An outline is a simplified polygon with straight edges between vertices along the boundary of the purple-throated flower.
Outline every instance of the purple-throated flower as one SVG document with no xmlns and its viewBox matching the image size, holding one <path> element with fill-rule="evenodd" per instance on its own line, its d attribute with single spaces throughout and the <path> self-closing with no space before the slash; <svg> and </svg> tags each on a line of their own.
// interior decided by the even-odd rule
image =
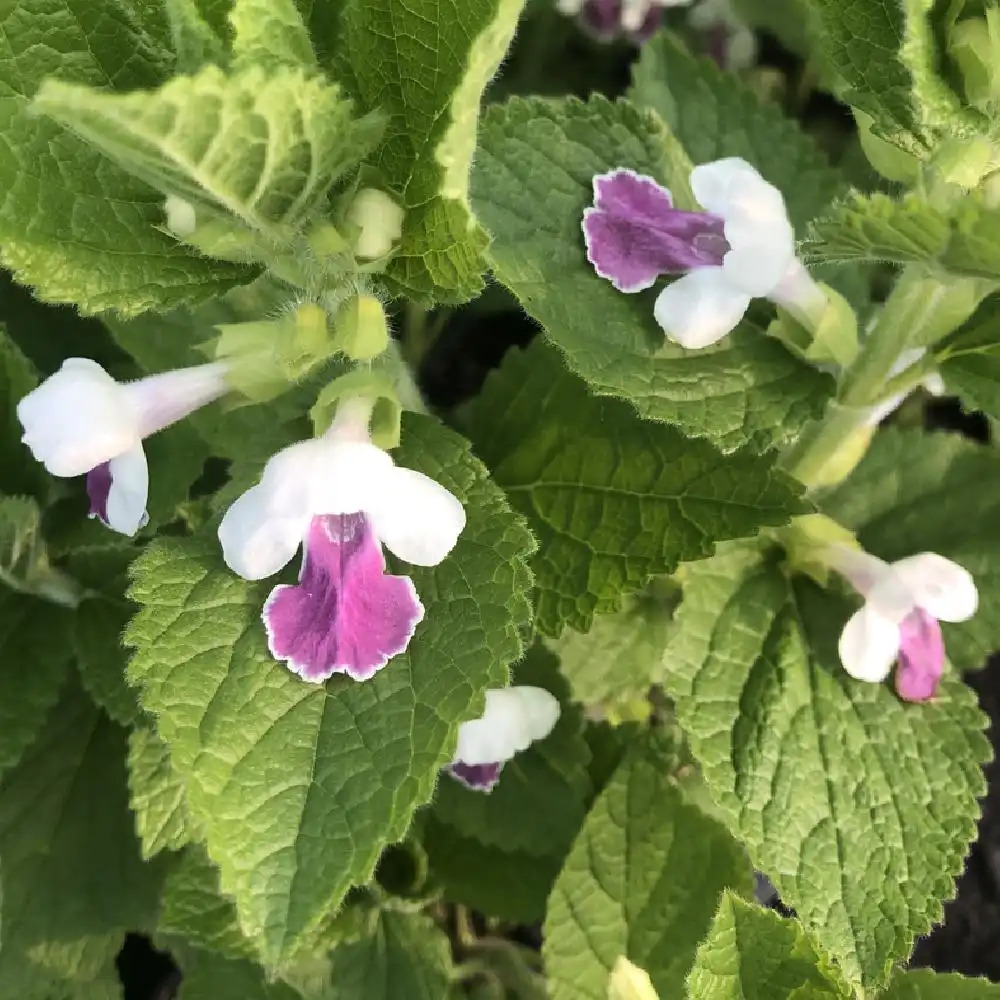
<svg viewBox="0 0 1000 1000">
<path fill-rule="evenodd" d="M 557 10 L 569 16 L 576 16 L 581 27 L 598 41 L 607 42 L 622 36 L 639 46 L 651 37 L 662 24 L 662 12 L 664 8 L 689 5 L 693 0 L 557 0 Z"/>
<path fill-rule="evenodd" d="M 280 451 L 267 462 L 259 483 L 243 493 L 225 513 L 218 532 L 226 564 L 248 581 L 264 579 L 279 571 L 304 547 L 298 585 L 276 585 L 265 603 L 262 615 L 272 655 L 308 682 L 322 682 L 337 672 L 364 681 L 406 648 L 424 611 L 410 578 L 386 574 L 381 545 L 405 562 L 423 566 L 438 565 L 453 548 L 466 522 L 462 504 L 446 489 L 420 472 L 395 466 L 389 455 L 371 442 L 369 428 L 372 402 L 356 397 L 342 401 L 330 428 L 322 437 L 300 442 Z"/>
<path fill-rule="evenodd" d="M 781 193 L 741 158 L 729 158 L 694 167 L 690 179 L 693 195 L 706 211 L 694 212 L 675 209 L 670 192 L 653 179 L 622 167 L 593 178 L 594 205 L 585 210 L 582 225 L 589 260 L 599 274 L 621 291 L 631 294 L 651 287 L 660 275 L 682 274 L 659 293 L 654 306 L 654 316 L 667 335 L 686 349 L 704 348 L 717 342 L 737 325 L 754 297 L 765 296 L 798 314 L 819 317 L 826 306 L 826 297 L 795 255 L 794 235 Z"/>
<path fill-rule="evenodd" d="M 451 775 L 473 790 L 489 792 L 496 784 L 504 764 L 532 744 L 547 737 L 557 722 L 560 714 L 559 702 L 552 694 L 542 688 L 527 686 L 514 686 L 503 689 L 487 690 L 484 713 L 480 718 L 463 723 L 459 728 L 458 741 L 454 759 L 449 769 Z"/>
<path fill-rule="evenodd" d="M 215 363 L 162 373 L 120 384 L 93 360 L 72 357 L 17 404 L 17 415 L 24 429 L 23 441 L 52 476 L 72 477 L 86 474 L 91 513 L 117 532 L 133 536 L 147 521 L 148 467 L 141 441 L 227 392 L 227 364 Z"/>
<path fill-rule="evenodd" d="M 934 696 L 944 669 L 945 654 L 939 621 L 960 622 L 973 617 L 978 605 L 978 593 L 972 577 L 963 567 L 935 553 L 925 552 L 889 564 L 863 551 L 839 546 L 830 551 L 830 565 L 846 577 L 865 599 L 864 605 L 849 618 L 839 640 L 839 654 L 844 667 L 853 678 L 874 683 L 882 682 L 898 661 L 895 684 L 898 695 L 906 701 L 926 701 Z"/>
</svg>

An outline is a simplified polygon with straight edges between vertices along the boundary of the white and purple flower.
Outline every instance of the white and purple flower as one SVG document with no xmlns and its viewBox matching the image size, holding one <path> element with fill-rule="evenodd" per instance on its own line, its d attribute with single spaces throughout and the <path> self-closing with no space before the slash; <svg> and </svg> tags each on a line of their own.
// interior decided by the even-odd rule
<svg viewBox="0 0 1000 1000">
<path fill-rule="evenodd" d="M 546 738 L 555 726 L 560 714 L 560 703 L 551 693 L 541 688 L 528 686 L 514 686 L 503 689 L 487 690 L 484 713 L 480 718 L 463 723 L 459 728 L 457 748 L 448 772 L 471 790 L 490 792 L 496 784 L 504 764 L 533 743 Z"/>
<path fill-rule="evenodd" d="M 24 429 L 23 441 L 52 476 L 63 477 L 86 475 L 91 515 L 100 518 L 109 528 L 131 537 L 147 522 L 148 470 L 142 440 L 228 392 L 227 364 L 215 363 L 167 372 L 120 384 L 93 360 L 71 357 L 53 374 L 18 402 L 17 415 Z"/>
<path fill-rule="evenodd" d="M 846 577 L 865 599 L 864 605 L 847 621 L 839 640 L 839 654 L 844 667 L 853 678 L 874 683 L 882 682 L 898 662 L 895 684 L 898 695 L 906 701 L 919 702 L 933 698 L 944 670 L 945 652 L 939 621 L 960 622 L 970 619 L 978 609 L 978 591 L 970 574 L 960 565 L 929 551 L 889 563 L 857 549 L 838 546 L 830 551 L 830 565 Z"/>
<path fill-rule="evenodd" d="M 652 286 L 661 275 L 683 274 L 661 291 L 654 305 L 654 316 L 668 337 L 690 350 L 711 346 L 736 327 L 754 297 L 765 296 L 799 316 L 820 317 L 828 299 L 796 257 L 794 235 L 781 193 L 743 159 L 733 157 L 694 167 L 690 180 L 694 196 L 706 211 L 692 212 L 676 209 L 670 192 L 651 178 L 624 167 L 593 177 L 594 205 L 585 210 L 582 225 L 588 258 L 598 274 L 624 293 L 636 293 Z"/>
<path fill-rule="evenodd" d="M 262 614 L 272 655 L 305 680 L 319 683 L 340 672 L 358 681 L 367 679 L 406 647 L 425 612 L 410 578 L 386 574 L 382 545 L 403 561 L 427 567 L 439 564 L 453 548 L 466 522 L 462 504 L 445 488 L 419 472 L 395 466 L 389 455 L 371 442 L 368 426 L 373 404 L 367 399 L 355 398 L 342 401 L 330 429 L 322 437 L 294 444 L 270 458 L 258 483 L 237 499 L 225 514 L 218 531 L 226 565 L 246 580 L 260 580 L 276 574 L 304 547 L 298 585 L 276 585 L 266 602 Z"/>
<path fill-rule="evenodd" d="M 651 37 L 662 24 L 662 12 L 664 8 L 689 5 L 693 0 L 557 0 L 557 9 L 564 14 L 577 17 L 580 26 L 595 39 L 602 42 L 608 42 L 622 36 L 636 45 L 640 45 Z"/>
</svg>

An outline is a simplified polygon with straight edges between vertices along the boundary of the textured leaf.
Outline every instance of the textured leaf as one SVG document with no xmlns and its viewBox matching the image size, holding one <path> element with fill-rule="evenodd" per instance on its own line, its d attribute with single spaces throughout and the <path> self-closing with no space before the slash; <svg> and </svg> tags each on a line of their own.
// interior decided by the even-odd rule
<svg viewBox="0 0 1000 1000">
<path fill-rule="evenodd" d="M 373 913 L 373 921 L 361 939 L 340 944 L 331 954 L 332 963 L 330 1000 L 428 1000 L 442 1000 L 448 993 L 452 963 L 449 941 L 443 932 L 426 916 L 388 911 Z"/>
<path fill-rule="evenodd" d="M 586 257 L 580 226 L 583 210 L 592 200 L 592 176 L 620 165 L 666 180 L 676 195 L 686 187 L 686 171 L 671 167 L 666 154 L 669 137 L 651 114 L 595 97 L 585 104 L 572 100 L 547 101 L 515 99 L 489 112 L 484 121 L 473 181 L 473 200 L 479 216 L 495 238 L 489 252 L 496 278 L 510 289 L 565 355 L 568 365 L 599 395 L 625 396 L 645 417 L 675 425 L 690 437 L 709 437 L 728 451 L 748 443 L 761 448 L 791 436 L 821 407 L 832 386 L 829 377 L 800 362 L 748 321 L 713 348 L 691 352 L 667 343 L 653 316 L 653 292 L 625 296 L 595 274 Z"/>
<path fill-rule="evenodd" d="M 663 658 L 672 626 L 672 611 L 676 601 L 673 591 L 664 589 L 659 581 L 654 581 L 644 592 L 624 599 L 622 609 L 614 613 L 595 616 L 589 632 L 582 634 L 571 629 L 565 630 L 560 638 L 550 644 L 560 657 L 560 671 L 569 681 L 574 699 L 585 704 L 625 701 L 645 695 L 651 685 L 661 681 L 665 669 Z"/>
<path fill-rule="evenodd" d="M 77 132 L 128 172 L 165 193 L 181 196 L 197 207 L 231 213 L 256 230 L 279 239 L 302 227 L 324 207 L 331 184 L 364 156 L 379 133 L 375 120 L 353 121 L 350 104 L 337 87 L 297 69 L 273 68 L 269 73 L 255 66 L 227 77 L 218 67 L 208 66 L 195 76 L 174 78 L 155 91 L 118 95 L 78 85 L 47 80 L 33 103 L 37 109 Z"/>
<path fill-rule="evenodd" d="M 234 38 L 232 50 L 234 68 L 259 66 L 271 71 L 287 66 L 297 66 L 309 70 L 316 70 L 316 58 L 302 17 L 293 0 L 235 0 L 229 18 L 234 30 Z"/>
<path fill-rule="evenodd" d="M 368 880 L 382 845 L 402 838 L 415 808 L 431 796 L 439 768 L 451 758 L 458 723 L 481 712 L 483 690 L 507 682 L 507 664 L 521 655 L 519 632 L 528 618 L 530 536 L 458 437 L 427 418 L 408 420 L 397 460 L 438 480 L 466 503 L 469 522 L 453 554 L 435 570 L 413 570 L 412 576 L 428 612 L 407 652 L 363 685 L 338 677 L 323 687 L 305 684 L 268 656 L 259 614 L 272 582 L 248 585 L 223 569 L 215 538 L 158 541 L 136 562 L 133 595 L 144 608 L 129 627 L 128 640 L 138 648 L 129 676 L 141 686 L 141 704 L 154 715 L 178 775 L 185 781 L 191 813 L 205 833 L 209 854 L 221 869 L 223 891 L 236 897 L 242 931 L 258 943 L 267 964 L 274 967 L 300 948 L 351 885 Z"/>
<path fill-rule="evenodd" d="M 667 763 L 648 742 L 637 742 L 592 808 L 551 894 L 545 923 L 543 949 L 552 1000 L 606 1000 L 609 976 L 621 954 L 647 971 L 660 997 L 680 997 L 699 942 L 707 931 L 722 891 L 728 886 L 750 892 L 750 870 L 741 850 L 720 825 L 686 802 L 670 781 Z"/>
<path fill-rule="evenodd" d="M 569 705 L 568 685 L 559 675 L 557 657 L 537 644 L 515 668 L 513 683 L 545 688 L 558 697 L 564 706 L 558 722 L 548 738 L 535 744 L 504 765 L 498 785 L 488 794 L 474 791 L 451 779 L 443 779 L 438 786 L 433 808 L 434 816 L 466 836 L 505 851 L 515 851 L 537 856 L 564 854 L 583 821 L 591 788 L 588 771 L 590 751 L 582 735 L 583 721 L 581 709 Z"/>
<path fill-rule="evenodd" d="M 719 813 L 822 947 L 837 961 L 847 981 L 873 991 L 884 985 L 893 963 L 909 955 L 914 939 L 942 917 L 941 901 L 950 897 L 975 828 L 984 783 L 980 766 L 990 755 L 982 730 L 984 720 L 969 689 L 947 679 L 933 704 L 917 705 L 900 702 L 888 685 L 853 681 L 839 664 L 838 635 L 856 604 L 805 579 L 788 580 L 776 554 L 764 556 L 749 545 L 732 544 L 714 558 L 686 569 L 684 596 L 667 656 L 667 688 Z M 877 872 L 878 894 L 871 893 L 872 872 Z"/>
<path fill-rule="evenodd" d="M 128 758 L 130 806 L 135 818 L 136 831 L 141 843 L 141 853 L 145 860 L 164 850 L 178 850 L 191 841 L 191 831 L 183 784 L 172 769 L 167 748 L 150 725 L 141 722 L 130 732 Z"/>
<path fill-rule="evenodd" d="M 269 982 L 261 968 L 248 960 L 228 959 L 219 955 L 195 949 L 186 949 L 180 957 L 183 976 L 177 1000 L 301 1000 L 301 995 L 291 987 L 281 982 Z"/>
<path fill-rule="evenodd" d="M 887 1000 L 997 1000 L 1000 996 L 1000 985 L 993 984 L 984 979 L 965 978 L 955 974 L 938 974 L 931 971 L 922 969 L 897 973 L 883 997 Z"/>
<path fill-rule="evenodd" d="M 450 902 L 459 903 L 493 918 L 514 922 L 530 924 L 543 918 L 549 893 L 562 866 L 563 855 L 556 855 L 547 857 L 489 847 L 478 840 L 461 836 L 453 827 L 428 817 L 423 842 L 431 875 L 442 888 L 445 898 Z"/>
<path fill-rule="evenodd" d="M 390 115 L 389 126 L 374 161 L 387 186 L 399 194 L 407 211 L 402 240 L 386 274 L 398 290 L 420 300 L 459 302 L 473 297 L 481 289 L 486 237 L 471 215 L 468 202 L 469 181 L 482 93 L 496 71 L 512 37 L 524 0 L 466 0 L 462 4 L 429 0 L 349 0 L 342 15 L 337 70 L 364 109 L 380 109 Z"/>
<path fill-rule="evenodd" d="M 772 911 L 760 908 L 726 893 L 722 899 L 708 935 L 698 949 L 696 960 L 688 981 L 688 1000 L 838 1000 L 851 997 L 851 992 L 843 983 L 837 982 L 835 970 L 823 968 L 823 962 L 796 922 L 782 919 Z"/>
<path fill-rule="evenodd" d="M 471 435 L 478 451 L 517 508 L 526 515 L 541 544 L 533 564 L 538 584 L 536 627 L 546 635 L 559 635 L 564 624 L 586 632 L 595 614 L 617 610 L 622 595 L 639 590 L 651 576 L 672 572 L 679 562 L 709 555 L 716 540 L 752 535 L 762 526 L 781 524 L 802 509 L 797 485 L 773 468 L 773 459 L 745 450 L 727 457 L 706 442 L 687 440 L 670 426 L 640 420 L 624 402 L 590 396 L 583 382 L 565 369 L 556 351 L 538 338 L 527 351 L 510 350 L 500 371 L 491 376 L 476 404 Z"/>
<path fill-rule="evenodd" d="M 968 622 L 942 625 L 949 659 L 960 670 L 979 669 L 996 647 L 1000 625 L 1000 545 L 992 530 L 1000 513 L 1000 454 L 959 436 L 887 429 L 879 434 L 861 464 L 843 485 L 822 499 L 823 510 L 856 532 L 861 543 L 879 557 L 892 561 L 922 551 L 934 551 L 965 566 L 975 578 L 980 594 L 979 612 Z"/>
<path fill-rule="evenodd" d="M 74 684 L 66 686 L 61 700 L 16 768 L 6 773 L 0 783 L 0 850 L 4 859 L 2 909 L 4 940 L 0 961 L 39 948 L 52 962 L 59 947 L 65 952 L 64 959 L 78 964 L 81 951 L 99 945 L 97 959 L 103 963 L 106 953 L 100 936 L 148 928 L 162 875 L 161 866 L 142 863 L 132 829 L 125 788 L 125 733 L 110 722 Z"/>
<path fill-rule="evenodd" d="M 37 385 L 37 376 L 29 362 L 0 326 L 0 450 L 0 494 L 33 496 L 42 500 L 49 489 L 43 466 L 35 462 L 26 446 L 20 442 L 23 431 L 16 414 L 17 403 Z"/>
<path fill-rule="evenodd" d="M 46 300 L 75 303 L 87 314 L 113 308 L 130 316 L 151 308 L 165 308 L 210 297 L 248 277 L 246 269 L 200 259 L 154 228 L 163 222 L 161 194 L 128 176 L 54 122 L 31 114 L 27 105 L 43 79 L 53 73 L 75 83 L 122 89 L 156 87 L 170 67 L 170 56 L 155 30 L 159 4 L 124 4 L 118 0 L 38 0 L 29 4 L 11 4 L 0 12 L 0 208 L 0 261 Z"/>
</svg>

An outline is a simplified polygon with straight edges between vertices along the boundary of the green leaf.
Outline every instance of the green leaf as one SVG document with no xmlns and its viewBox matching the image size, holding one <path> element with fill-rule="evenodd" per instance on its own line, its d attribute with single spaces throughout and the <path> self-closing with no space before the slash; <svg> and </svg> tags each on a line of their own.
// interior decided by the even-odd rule
<svg viewBox="0 0 1000 1000">
<path fill-rule="evenodd" d="M 997 324 L 1000 314 L 996 297 L 986 300 L 966 326 L 939 346 L 936 356 L 939 372 L 949 393 L 959 395 L 967 409 L 981 410 L 994 417 L 1000 417 L 1000 337 Z"/>
<path fill-rule="evenodd" d="M 983 979 L 966 978 L 956 974 L 941 974 L 921 969 L 897 973 L 883 996 L 883 1000 L 997 1000 L 1000 996 L 1000 986 Z"/>
<path fill-rule="evenodd" d="M 141 853 L 145 860 L 164 850 L 179 850 L 192 840 L 184 786 L 171 767 L 168 749 L 150 725 L 141 722 L 129 733 L 128 780 L 131 809 L 135 816 L 136 831 L 141 843 Z"/>
<path fill-rule="evenodd" d="M 940 75 L 941 56 L 931 15 L 935 0 L 814 0 L 820 28 L 818 35 L 825 55 L 846 86 L 845 100 L 874 117 L 877 131 L 888 140 L 917 156 L 927 156 L 942 136 L 974 134 L 986 124 L 982 116 L 966 106 Z"/>
<path fill-rule="evenodd" d="M 836 981 L 836 971 L 824 967 L 824 963 L 795 921 L 782 919 L 771 911 L 752 905 L 726 892 L 708 934 L 698 949 L 696 961 L 688 979 L 688 1000 L 840 1000 L 851 997 L 851 991 L 842 983 Z"/>
<path fill-rule="evenodd" d="M 78 84 L 125 89 L 156 87 L 169 70 L 172 57 L 158 36 L 158 4 L 124 4 L 117 0 L 41 0 L 30 5 L 17 4 L 0 13 L 0 129 L 4 139 L 0 152 L 0 262 L 47 301 L 75 303 L 86 314 L 112 309 L 131 316 L 151 308 L 167 308 L 208 298 L 250 276 L 244 268 L 201 259 L 155 228 L 163 221 L 161 195 L 133 179 L 55 123 L 31 114 L 28 104 L 44 78 L 53 73 Z"/>
<path fill-rule="evenodd" d="M 563 864 L 563 855 L 542 856 L 490 847 L 477 839 L 464 837 L 450 825 L 437 821 L 431 816 L 426 819 L 423 843 L 432 877 L 441 886 L 447 901 L 461 904 L 493 918 L 518 923 L 532 924 L 544 917 L 547 897 Z"/>
<path fill-rule="evenodd" d="M 23 956 L 54 962 L 61 948 L 65 960 L 78 965 L 82 951 L 98 948 L 98 959 L 103 963 L 107 952 L 103 940 L 109 935 L 121 936 L 124 930 L 148 929 L 162 878 L 163 866 L 141 862 L 125 790 L 125 733 L 92 704 L 75 684 L 71 684 L 16 768 L 7 772 L 0 783 L 0 852 L 4 858 L 2 903 L 0 907 L 4 936 L 0 967 Z"/>
<path fill-rule="evenodd" d="M 434 816 L 467 836 L 500 850 L 547 856 L 565 853 L 583 821 L 591 788 L 588 771 L 590 751 L 582 735 L 583 717 L 580 708 L 568 704 L 568 686 L 558 673 L 558 661 L 552 653 L 537 643 L 514 669 L 514 684 L 542 687 L 559 698 L 563 709 L 555 728 L 545 740 L 536 743 L 504 765 L 498 785 L 488 794 L 471 790 L 455 780 L 443 779 L 439 785 L 433 807 Z"/>
<path fill-rule="evenodd" d="M 184 949 L 179 957 L 183 975 L 177 1000 L 302 1000 L 301 995 L 285 983 L 268 981 L 260 967 L 247 960 L 229 959 L 223 956 L 196 949 Z"/>
<path fill-rule="evenodd" d="M 471 215 L 468 189 L 482 94 L 503 59 L 525 0 L 467 0 L 460 4 L 423 0 L 353 0 L 345 4 L 338 42 L 337 71 L 364 109 L 380 109 L 390 116 L 388 129 L 373 161 L 386 186 L 399 195 L 406 212 L 402 239 L 386 273 L 395 290 L 423 302 L 460 302 L 474 297 L 481 288 L 487 237 Z"/>
<path fill-rule="evenodd" d="M 274 67 L 269 73 L 256 66 L 228 75 L 210 65 L 194 76 L 174 78 L 155 91 L 118 94 L 53 80 L 45 81 L 34 102 L 34 108 L 72 129 L 130 173 L 163 192 L 182 197 L 195 206 L 230 213 L 254 229 L 280 242 L 303 227 L 324 208 L 331 185 L 364 156 L 377 137 L 378 125 L 374 119 L 353 120 L 351 104 L 337 87 L 298 69 Z"/>
<path fill-rule="evenodd" d="M 224 64 L 226 60 L 225 46 L 222 40 L 203 16 L 197 0 L 164 0 L 164 10 L 169 26 L 174 51 L 176 55 L 175 71 L 179 74 L 194 73 L 207 63 Z"/>
<path fill-rule="evenodd" d="M 557 636 L 565 624 L 586 632 L 596 614 L 616 611 L 623 595 L 640 590 L 652 575 L 671 573 L 679 562 L 709 555 L 716 540 L 752 535 L 764 525 L 781 525 L 802 508 L 797 484 L 773 469 L 773 459 L 745 450 L 727 457 L 707 442 L 689 440 L 669 426 L 641 420 L 621 401 L 590 396 L 583 382 L 565 369 L 556 351 L 539 338 L 526 351 L 509 350 L 501 370 L 490 377 L 474 408 L 471 435 L 478 451 L 517 508 L 526 515 L 540 542 L 533 565 L 538 583 L 536 626 L 543 634 Z"/>
<path fill-rule="evenodd" d="M 580 226 L 583 211 L 592 201 L 592 176 L 621 165 L 667 181 L 676 196 L 688 182 L 684 167 L 672 167 L 667 155 L 670 138 L 653 114 L 594 96 L 586 105 L 574 100 L 513 100 L 489 111 L 484 121 L 473 180 L 473 200 L 479 216 L 495 238 L 489 252 L 495 275 L 545 329 L 546 335 L 565 355 L 567 365 L 601 396 L 623 396 L 645 417 L 675 425 L 689 437 L 708 437 L 727 451 L 748 443 L 760 449 L 790 437 L 822 407 L 833 385 L 829 377 L 800 362 L 748 320 L 715 347 L 692 352 L 668 343 L 653 317 L 653 294 L 623 295 L 595 273 L 587 261 Z"/>
<path fill-rule="evenodd" d="M 669 765 L 649 740 L 635 743 L 590 812 L 551 894 L 545 923 L 543 952 L 552 1000 L 606 1000 L 608 979 L 621 954 L 647 971 L 657 991 L 664 998 L 679 997 L 698 944 L 707 931 L 722 891 L 728 886 L 750 893 L 750 871 L 745 856 L 723 827 L 686 802 L 669 780 Z"/>
<path fill-rule="evenodd" d="M 983 447 L 956 435 L 887 429 L 879 434 L 857 469 L 842 485 L 821 500 L 824 511 L 856 532 L 862 545 L 881 558 L 891 561 L 922 551 L 934 551 L 964 566 L 974 576 L 979 592 L 979 611 L 970 621 L 955 624 L 942 623 L 950 663 L 960 670 L 979 669 L 997 646 L 1000 618 L 1000 541 L 991 527 L 1000 523 L 1000 457 L 993 448 Z"/>
<path fill-rule="evenodd" d="M 302 17 L 293 0 L 234 0 L 229 19 L 235 32 L 232 50 L 232 66 L 236 70 L 258 66 L 272 72 L 287 66 L 316 70 L 316 58 Z"/>
<path fill-rule="evenodd" d="M 23 430 L 17 418 L 16 408 L 19 401 L 37 385 L 37 376 L 31 364 L 0 326 L 0 450 L 0 494 L 33 496 L 44 501 L 49 486 L 43 466 L 35 462 L 26 446 L 20 442 Z"/>
<path fill-rule="evenodd" d="M 623 608 L 617 612 L 595 616 L 590 630 L 585 635 L 569 628 L 550 644 L 560 658 L 560 670 L 570 683 L 574 699 L 587 705 L 626 701 L 645 695 L 652 684 L 661 682 L 665 668 L 663 658 L 672 627 L 673 608 L 676 603 L 675 591 L 664 587 L 662 581 L 653 581 L 643 592 L 623 599 Z"/>
<path fill-rule="evenodd" d="M 0 585 L 0 649 L 4 650 L 0 670 L 0 772 L 7 770 L 19 761 L 58 699 L 70 665 L 72 654 L 72 615 L 69 610 L 32 596 L 12 591 Z"/>
<path fill-rule="evenodd" d="M 129 678 L 141 686 L 141 703 L 154 715 L 176 771 L 185 783 L 190 810 L 205 834 L 209 854 L 222 870 L 222 890 L 236 898 L 242 931 L 258 943 L 267 965 L 274 967 L 308 945 L 310 937 L 351 886 L 369 879 L 382 846 L 401 839 L 417 806 L 431 797 L 439 768 L 450 760 L 459 723 L 481 713 L 484 689 L 507 683 L 507 664 L 521 656 L 520 631 L 528 621 L 531 578 L 524 560 L 533 549 L 530 536 L 458 436 L 425 417 L 406 421 L 398 463 L 423 471 L 452 491 L 466 506 L 469 522 L 452 555 L 434 570 L 413 569 L 411 575 L 428 612 L 408 650 L 364 685 L 339 677 L 322 687 L 305 684 L 269 656 L 259 615 L 272 583 L 246 584 L 223 568 L 216 538 L 160 539 L 136 562 L 132 595 L 142 606 L 126 637 L 137 648 Z"/>
<path fill-rule="evenodd" d="M 398 1000 L 441 1000 L 448 994 L 452 965 L 449 940 L 427 916 L 383 910 L 373 912 L 369 925 L 359 940 L 346 942 L 335 948 L 331 955 L 331 1000 Z"/>
<path fill-rule="evenodd" d="M 839 965 L 845 978 L 871 992 L 885 985 L 893 963 L 908 957 L 914 940 L 942 918 L 942 901 L 954 894 L 953 876 L 960 870 L 975 829 L 984 782 L 980 766 L 991 755 L 974 695 L 960 683 L 947 679 L 933 704 L 903 704 L 887 684 L 855 682 L 842 668 L 836 648 L 840 631 L 857 604 L 804 578 L 787 579 L 776 553 L 763 554 L 747 544 L 732 544 L 714 558 L 686 569 L 684 596 L 667 656 L 667 686 L 692 752 L 723 818 L 807 929 Z M 871 872 L 878 871 L 878 894 L 871 892 Z M 897 465 L 890 475 L 906 474 Z"/>
</svg>

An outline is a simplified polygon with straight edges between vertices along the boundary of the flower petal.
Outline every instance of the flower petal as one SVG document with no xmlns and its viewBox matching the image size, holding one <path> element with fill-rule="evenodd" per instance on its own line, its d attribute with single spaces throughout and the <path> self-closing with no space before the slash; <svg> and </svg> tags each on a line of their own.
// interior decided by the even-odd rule
<svg viewBox="0 0 1000 1000">
<path fill-rule="evenodd" d="M 882 616 L 867 604 L 851 616 L 841 633 L 838 648 L 841 661 L 848 674 L 859 680 L 875 683 L 881 682 L 887 677 L 897 657 L 900 646 L 900 630 L 898 624 Z"/>
<path fill-rule="evenodd" d="M 451 776 L 471 790 L 489 793 L 497 783 L 503 766 L 503 762 L 496 762 L 474 765 L 469 765 L 459 761 L 451 764 L 448 770 Z"/>
<path fill-rule="evenodd" d="M 280 585 L 273 590 L 262 611 L 271 653 L 307 681 L 320 682 L 339 672 L 359 681 L 369 678 L 392 658 L 406 648 L 425 611 L 409 578 L 386 575 L 381 551 L 364 514 L 315 517 L 311 523 L 298 586 Z"/>
<path fill-rule="evenodd" d="M 948 622 L 962 622 L 972 617 L 978 608 L 978 592 L 971 574 L 958 564 L 935 553 L 925 552 L 894 562 L 891 566 L 897 575 L 913 593 L 916 604 L 936 619 Z"/>
<path fill-rule="evenodd" d="M 230 389 L 226 378 L 231 366 L 225 362 L 214 362 L 207 364 L 162 372 L 122 385 L 120 389 L 142 437 L 147 437 L 178 421 L 223 395 Z"/>
<path fill-rule="evenodd" d="M 692 271 L 666 287 L 657 297 L 654 307 L 654 317 L 668 337 L 688 349 L 700 349 L 716 343 L 733 330 L 744 314 L 750 303 L 750 296 L 733 287 L 728 281 L 722 267 L 704 267 Z"/>
<path fill-rule="evenodd" d="M 469 765 L 476 765 L 507 761 L 535 741 L 545 738 L 558 720 L 560 709 L 557 699 L 544 689 L 531 687 L 510 687 L 505 689 L 492 689 L 487 691 L 484 715 L 478 719 L 463 723 L 459 728 L 458 741 L 454 760 Z"/>
<path fill-rule="evenodd" d="M 770 295 L 781 283 L 795 257 L 793 239 L 782 242 L 762 242 L 740 241 L 733 238 L 727 224 L 726 237 L 733 249 L 725 255 L 723 266 L 727 279 L 737 288 L 749 295 L 758 297 Z"/>
<path fill-rule="evenodd" d="M 85 358 L 70 358 L 63 363 L 60 369 L 19 401 L 16 413 L 24 429 L 23 441 L 51 475 L 63 477 L 83 475 L 133 447 L 142 437 L 121 386 L 96 363 Z"/>
<path fill-rule="evenodd" d="M 895 679 L 896 692 L 906 701 L 917 702 L 927 701 L 935 695 L 944 670 L 945 654 L 940 625 L 936 619 L 918 607 L 899 626 L 901 640 L 898 666 Z"/>
<path fill-rule="evenodd" d="M 132 536 L 148 522 L 147 507 L 149 479 L 147 462 L 142 443 L 140 442 L 108 463 L 109 481 L 102 519 L 107 526 L 124 535 Z"/>
<path fill-rule="evenodd" d="M 261 480 L 276 483 L 279 475 L 293 478 L 307 476 L 309 485 L 309 509 L 312 514 L 348 514 L 368 511 L 384 499 L 395 471 L 391 457 L 375 445 L 367 442 L 341 441 L 329 437 L 316 440 L 312 456 L 313 466 L 310 471 L 276 467 L 272 479 Z"/>
<path fill-rule="evenodd" d="M 453 548 L 466 522 L 466 514 L 461 504 L 449 491 L 429 477 L 413 470 L 393 467 L 380 494 L 368 498 L 366 509 L 377 537 L 397 557 L 414 565 L 431 566 L 439 564 Z"/>
<path fill-rule="evenodd" d="M 310 521 L 308 514 L 291 517 L 273 516 L 268 509 L 268 492 L 261 483 L 247 490 L 230 506 L 219 525 L 218 534 L 225 562 L 233 572 L 247 580 L 260 580 L 275 574 L 290 561 L 301 544 Z"/>
</svg>

